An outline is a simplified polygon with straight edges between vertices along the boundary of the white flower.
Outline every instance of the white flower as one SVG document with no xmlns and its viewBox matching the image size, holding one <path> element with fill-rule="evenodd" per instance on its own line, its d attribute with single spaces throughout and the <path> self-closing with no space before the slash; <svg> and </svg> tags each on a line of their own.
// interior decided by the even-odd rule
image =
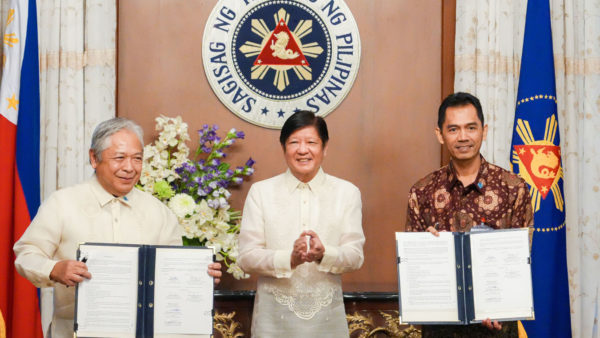
<svg viewBox="0 0 600 338">
<path fill-rule="evenodd" d="M 220 197 L 218 201 L 219 201 L 219 208 L 228 209 L 230 207 L 227 201 L 224 197 Z"/>
<path fill-rule="evenodd" d="M 214 219 L 215 211 L 213 208 L 209 207 L 209 206 L 205 199 L 201 200 L 198 206 L 197 211 L 199 215 L 199 223 L 201 224 L 205 224 L 203 223 L 211 221 Z"/>
<path fill-rule="evenodd" d="M 249 276 L 248 274 L 244 273 L 244 272 L 236 263 L 232 263 L 226 271 L 234 276 L 234 278 L 239 279 L 248 278 Z"/>
<path fill-rule="evenodd" d="M 222 243 L 219 238 L 220 237 L 215 237 L 217 238 L 213 238 L 212 242 L 211 240 L 212 245 L 210 245 L 214 248 L 215 252 L 219 253 L 222 249 Z"/>
<path fill-rule="evenodd" d="M 237 245 L 235 246 L 233 246 L 228 252 L 229 258 L 235 261 L 237 261 L 237 259 L 239 255 L 239 253 Z"/>
<path fill-rule="evenodd" d="M 228 223 L 222 221 L 218 221 L 217 223 L 216 221 L 216 229 L 221 230 L 219 231 L 227 232 L 225 231 L 229 230 L 230 226 Z"/>
<path fill-rule="evenodd" d="M 229 222 L 230 220 L 230 215 L 228 211 L 229 208 L 222 208 L 218 210 L 218 213 L 216 218 L 218 221 Z"/>
<path fill-rule="evenodd" d="M 195 229 L 189 224 L 183 225 L 182 223 L 183 235 L 186 237 L 190 239 L 194 238 L 195 236 Z"/>
<path fill-rule="evenodd" d="M 171 198 L 168 204 L 168 206 L 179 218 L 183 218 L 187 215 L 192 215 L 196 207 L 196 203 L 192 197 L 184 193 L 180 193 Z"/>
</svg>

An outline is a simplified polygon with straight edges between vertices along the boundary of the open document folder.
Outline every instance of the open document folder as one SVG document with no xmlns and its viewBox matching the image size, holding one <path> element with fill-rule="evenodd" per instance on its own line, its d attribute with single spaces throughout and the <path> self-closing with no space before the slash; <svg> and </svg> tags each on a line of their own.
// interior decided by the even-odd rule
<svg viewBox="0 0 600 338">
<path fill-rule="evenodd" d="M 85 243 L 80 245 L 77 255 L 79 260 L 85 261 L 92 278 L 79 284 L 76 291 L 75 322 L 75 333 L 77 337 L 209 337 L 213 332 L 213 278 L 207 274 L 208 265 L 214 261 L 213 249 L 200 247 L 162 246 Z"/>
<path fill-rule="evenodd" d="M 500 321 L 508 321 L 534 318 L 529 241 L 529 228 L 458 233 L 440 232 L 439 238 L 428 232 L 420 233 L 412 233 L 400 232 L 396 233 L 400 321 L 401 323 L 424 324 L 467 324 L 480 322 L 488 318 Z"/>
</svg>

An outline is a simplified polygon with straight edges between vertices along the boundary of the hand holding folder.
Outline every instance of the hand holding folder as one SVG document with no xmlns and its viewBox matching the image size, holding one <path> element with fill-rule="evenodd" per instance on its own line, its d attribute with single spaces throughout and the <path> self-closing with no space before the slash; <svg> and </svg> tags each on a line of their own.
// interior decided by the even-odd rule
<svg viewBox="0 0 600 338">
<path fill-rule="evenodd" d="M 213 263 L 214 257 L 212 249 L 200 247 L 162 246 L 85 243 L 80 245 L 77 257 L 87 257 L 87 266 L 94 277 L 79 284 L 76 291 L 75 332 L 78 337 L 210 337 L 213 331 L 212 323 L 213 309 L 213 278 L 208 272 Z"/>
<path fill-rule="evenodd" d="M 437 237 L 428 233 L 396 233 L 399 278 L 400 322 L 418 324 L 466 324 L 483 322 L 490 318 L 496 321 L 505 321 L 521 319 L 530 319 L 534 317 L 532 291 L 529 246 L 529 229 L 515 229 L 460 233 L 440 232 Z"/>
</svg>

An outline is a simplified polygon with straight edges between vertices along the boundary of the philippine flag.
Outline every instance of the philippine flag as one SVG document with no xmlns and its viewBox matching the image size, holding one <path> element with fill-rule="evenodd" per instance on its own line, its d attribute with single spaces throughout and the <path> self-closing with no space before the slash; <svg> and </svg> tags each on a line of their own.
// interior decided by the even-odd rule
<svg viewBox="0 0 600 338">
<path fill-rule="evenodd" d="M 40 117 L 37 15 L 35 0 L 12 0 L 8 12 L 3 40 L 2 80 L 0 90 L 0 308 L 6 323 L 8 337 L 42 337 L 38 296 L 37 290 L 32 284 L 17 273 L 14 267 L 14 254 L 12 248 L 15 241 L 19 239 L 36 213 L 40 203 L 40 186 L 39 169 Z"/>
</svg>

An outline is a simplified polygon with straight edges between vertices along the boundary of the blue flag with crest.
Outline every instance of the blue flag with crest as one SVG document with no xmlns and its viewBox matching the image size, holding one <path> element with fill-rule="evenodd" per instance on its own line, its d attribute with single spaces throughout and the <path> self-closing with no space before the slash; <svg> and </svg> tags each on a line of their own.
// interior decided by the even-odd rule
<svg viewBox="0 0 600 338">
<path fill-rule="evenodd" d="M 522 58 L 511 149 L 511 162 L 514 172 L 519 174 L 529 185 L 534 215 L 534 229 L 532 245 L 532 276 L 534 299 L 535 320 L 522 322 L 528 337 L 571 337 L 568 279 L 566 260 L 566 243 L 565 210 L 563 194 L 563 173 L 561 161 L 560 138 L 558 125 L 553 52 L 549 0 L 528 0 Z"/>
</svg>

